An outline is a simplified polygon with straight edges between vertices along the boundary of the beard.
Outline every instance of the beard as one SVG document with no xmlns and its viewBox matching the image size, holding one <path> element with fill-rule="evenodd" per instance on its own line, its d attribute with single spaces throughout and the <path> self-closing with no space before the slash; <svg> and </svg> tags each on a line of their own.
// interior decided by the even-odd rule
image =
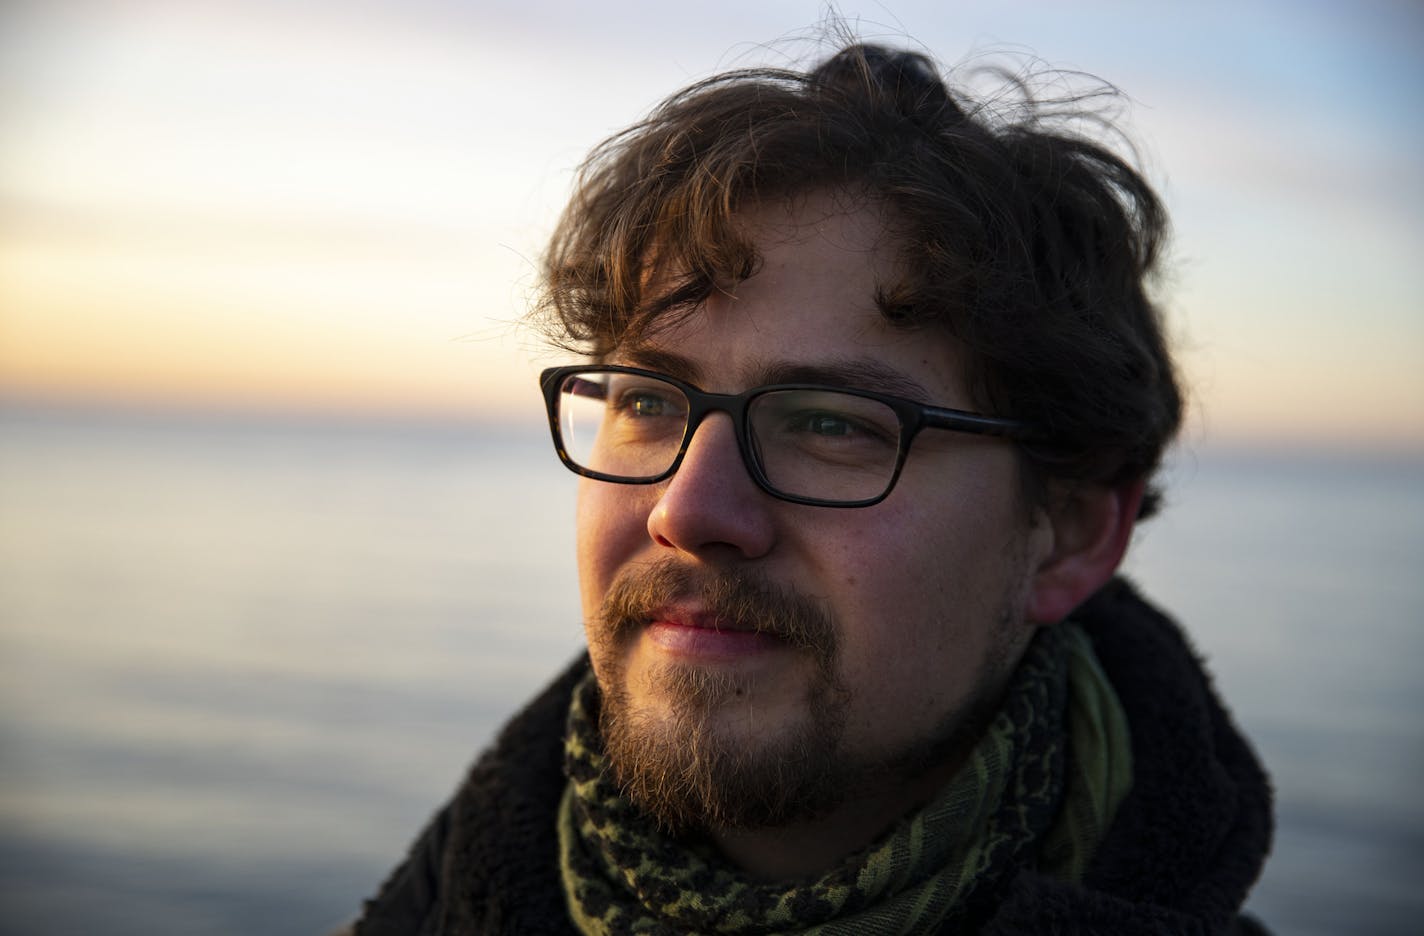
<svg viewBox="0 0 1424 936">
<path fill-rule="evenodd" d="M 1017 656 L 1007 650 L 1008 615 L 1005 607 L 991 652 L 968 700 L 944 718 L 932 734 L 899 751 L 856 757 L 841 749 L 852 693 L 837 679 L 838 624 L 819 602 L 741 568 L 703 574 L 670 559 L 625 570 L 610 587 L 590 636 L 590 649 L 602 695 L 599 725 L 607 758 L 622 793 L 669 832 L 766 829 L 815 820 L 851 801 L 905 781 L 967 753 L 996 707 L 1004 679 Z M 806 657 L 812 669 L 797 716 L 766 737 L 753 741 L 726 726 L 738 706 L 753 707 L 756 687 L 753 678 L 704 667 L 657 663 L 641 674 L 663 704 L 641 707 L 628 692 L 627 649 L 658 607 L 690 598 L 726 626 L 772 636 Z"/>
</svg>

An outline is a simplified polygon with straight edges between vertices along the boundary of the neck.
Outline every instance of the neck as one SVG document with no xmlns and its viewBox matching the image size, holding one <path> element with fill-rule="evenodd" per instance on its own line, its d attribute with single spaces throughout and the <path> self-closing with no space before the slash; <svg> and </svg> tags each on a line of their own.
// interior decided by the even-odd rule
<svg viewBox="0 0 1424 936">
<path fill-rule="evenodd" d="M 725 858 L 749 875 L 767 881 L 784 881 L 820 876 L 881 837 L 895 822 L 930 803 L 966 762 L 974 746 L 1002 702 L 1013 666 L 987 684 L 943 734 L 941 743 L 930 745 L 935 755 L 909 774 L 893 770 L 848 791 L 841 803 L 828 812 L 800 822 L 766 828 L 712 830 L 708 836 Z M 1028 643 L 1029 631 L 1012 657 L 1016 665 Z"/>
<path fill-rule="evenodd" d="M 752 877 L 767 881 L 785 881 L 819 876 L 832 869 L 847 857 L 871 844 L 902 817 L 928 804 L 961 765 L 956 757 L 952 763 L 943 764 L 912 779 L 899 781 L 894 788 L 871 792 L 850 798 L 827 814 L 805 821 L 771 828 L 722 830 L 713 831 L 709 837 L 724 857 Z"/>
</svg>

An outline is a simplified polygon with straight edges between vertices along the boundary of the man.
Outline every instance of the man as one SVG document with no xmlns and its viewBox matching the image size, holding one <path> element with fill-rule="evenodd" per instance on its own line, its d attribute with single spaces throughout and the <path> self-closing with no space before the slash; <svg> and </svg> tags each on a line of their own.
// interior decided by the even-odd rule
<svg viewBox="0 0 1424 936">
<path fill-rule="evenodd" d="M 1182 409 L 1158 314 L 1143 289 L 1157 259 L 1166 217 L 1148 185 L 1121 159 L 1029 112 L 1004 122 L 949 92 L 922 56 L 853 45 L 807 74 L 742 71 L 697 84 L 594 152 L 547 255 L 545 313 L 557 340 L 589 357 L 541 378 L 558 456 L 579 475 L 578 560 L 589 653 L 512 721 L 365 910 L 355 933 L 1207 933 L 1256 931 L 1237 914 L 1270 844 L 1268 783 L 1176 628 L 1114 576 L 1136 522 L 1158 506 L 1149 482 Z"/>
</svg>

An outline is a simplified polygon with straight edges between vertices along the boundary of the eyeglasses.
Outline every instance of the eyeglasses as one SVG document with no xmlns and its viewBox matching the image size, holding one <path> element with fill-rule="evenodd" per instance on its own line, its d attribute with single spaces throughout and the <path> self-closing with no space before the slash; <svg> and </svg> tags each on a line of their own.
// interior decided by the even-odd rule
<svg viewBox="0 0 1424 936">
<path fill-rule="evenodd" d="M 640 368 L 612 365 L 550 367 L 540 377 L 556 451 L 567 468 L 582 476 L 615 483 L 654 484 L 671 476 L 681 463 L 694 432 L 709 412 L 726 412 L 732 420 L 742 459 L 752 479 L 769 495 L 798 504 L 837 507 L 868 507 L 886 498 L 898 478 L 913 439 L 923 427 L 1017 439 L 1037 436 L 1026 423 L 924 404 L 875 392 L 805 384 L 780 384 L 754 388 L 740 394 L 711 394 L 680 380 Z"/>
</svg>

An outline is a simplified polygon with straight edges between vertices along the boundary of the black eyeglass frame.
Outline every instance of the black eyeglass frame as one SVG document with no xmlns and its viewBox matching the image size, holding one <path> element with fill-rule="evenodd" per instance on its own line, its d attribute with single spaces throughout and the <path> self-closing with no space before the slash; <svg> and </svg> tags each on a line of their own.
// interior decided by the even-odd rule
<svg viewBox="0 0 1424 936">
<path fill-rule="evenodd" d="M 1025 441 L 1040 439 L 1042 434 L 1026 422 L 915 402 L 901 397 L 861 389 L 804 383 L 774 384 L 752 388 L 739 394 L 711 393 L 666 374 L 636 367 L 608 364 L 555 366 L 541 371 L 540 380 L 553 442 L 561 462 L 574 473 L 592 479 L 621 484 L 656 484 L 672 476 L 681 464 L 694 433 L 708 414 L 722 411 L 731 417 L 742 462 L 759 488 L 772 497 L 792 503 L 811 506 L 852 508 L 872 506 L 884 500 L 896 486 L 913 440 L 923 428 L 932 428 Z M 893 473 L 882 492 L 874 497 L 851 501 L 826 500 L 787 493 L 773 486 L 756 458 L 748 413 L 752 402 L 758 397 L 775 391 L 828 391 L 861 397 L 884 404 L 895 412 L 900 423 L 899 448 Z M 563 443 L 559 419 L 560 396 L 565 377 L 587 373 L 621 373 L 660 380 L 677 388 L 688 400 L 687 422 L 678 451 L 667 470 L 655 476 L 633 478 L 602 473 L 578 464 L 569 455 Z"/>
</svg>

